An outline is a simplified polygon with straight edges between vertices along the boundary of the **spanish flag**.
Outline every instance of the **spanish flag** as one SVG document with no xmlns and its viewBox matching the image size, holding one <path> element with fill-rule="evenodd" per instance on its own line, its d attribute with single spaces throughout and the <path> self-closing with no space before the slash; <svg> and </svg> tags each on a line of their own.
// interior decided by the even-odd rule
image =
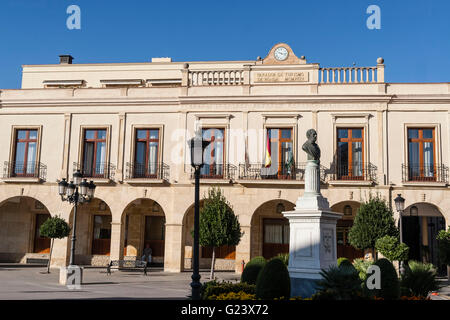
<svg viewBox="0 0 450 320">
<path fill-rule="evenodd" d="M 265 157 L 265 167 L 270 167 L 271 165 L 271 150 L 270 141 L 269 132 L 267 132 L 266 152 Z"/>
</svg>

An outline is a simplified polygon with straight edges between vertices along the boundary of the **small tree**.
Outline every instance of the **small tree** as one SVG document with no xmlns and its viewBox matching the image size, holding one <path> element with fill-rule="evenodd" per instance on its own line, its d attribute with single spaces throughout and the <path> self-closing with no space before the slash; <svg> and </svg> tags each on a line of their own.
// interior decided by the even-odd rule
<svg viewBox="0 0 450 320">
<path fill-rule="evenodd" d="M 397 237 L 399 234 L 395 224 L 392 211 L 384 200 L 378 196 L 373 198 L 372 197 L 366 202 L 361 205 L 354 220 L 354 223 L 349 233 L 349 241 L 352 246 L 362 250 L 370 249 L 374 252 L 376 240 L 387 235 Z"/>
<path fill-rule="evenodd" d="M 393 236 L 386 236 L 379 238 L 376 242 L 375 247 L 377 251 L 381 252 L 382 255 L 391 261 L 404 261 L 408 260 L 409 247 L 404 243 L 400 243 L 398 238 Z"/>
<path fill-rule="evenodd" d="M 214 276 L 215 258 L 215 252 L 216 248 L 226 245 L 229 246 L 235 246 L 239 243 L 243 233 L 241 233 L 240 224 L 230 205 L 222 193 L 220 188 L 213 187 L 208 190 L 208 195 L 204 200 L 204 205 L 200 212 L 200 218 L 199 223 L 200 227 L 199 232 L 199 245 L 212 248 L 212 256 L 210 278 L 212 280 Z"/>
<path fill-rule="evenodd" d="M 59 217 L 51 217 L 44 222 L 41 226 L 39 230 L 41 235 L 45 237 L 51 238 L 51 242 L 49 258 L 47 268 L 47 273 L 50 273 L 50 266 L 53 244 L 55 238 L 60 239 L 64 238 L 68 236 L 70 232 L 70 228 L 68 224 L 67 224 L 65 220 Z"/>
</svg>

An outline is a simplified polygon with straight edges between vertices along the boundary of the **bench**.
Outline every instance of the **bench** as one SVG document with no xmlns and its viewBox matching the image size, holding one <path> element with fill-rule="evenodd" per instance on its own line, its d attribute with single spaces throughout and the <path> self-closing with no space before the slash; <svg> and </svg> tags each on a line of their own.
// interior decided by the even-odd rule
<svg viewBox="0 0 450 320">
<path fill-rule="evenodd" d="M 143 274 L 147 276 L 147 263 L 146 261 L 136 260 L 113 260 L 107 265 L 107 269 L 106 271 L 107 275 L 111 275 L 111 267 L 115 266 L 122 270 L 125 269 L 143 269 Z"/>
</svg>

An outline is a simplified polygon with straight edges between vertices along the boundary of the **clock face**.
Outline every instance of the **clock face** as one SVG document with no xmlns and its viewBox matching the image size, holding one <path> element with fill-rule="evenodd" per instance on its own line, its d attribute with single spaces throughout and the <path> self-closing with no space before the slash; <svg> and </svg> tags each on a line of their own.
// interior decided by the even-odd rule
<svg viewBox="0 0 450 320">
<path fill-rule="evenodd" d="M 275 50 L 274 55 L 275 59 L 279 60 L 277 61 L 282 61 L 286 60 L 288 56 L 288 52 L 286 48 L 284 47 L 280 47 Z"/>
</svg>

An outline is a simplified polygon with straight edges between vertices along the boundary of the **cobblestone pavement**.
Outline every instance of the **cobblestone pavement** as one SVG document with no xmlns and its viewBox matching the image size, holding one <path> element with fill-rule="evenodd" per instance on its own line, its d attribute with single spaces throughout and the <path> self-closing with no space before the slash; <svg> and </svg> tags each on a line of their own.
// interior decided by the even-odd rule
<svg viewBox="0 0 450 320">
<path fill-rule="evenodd" d="M 50 274 L 43 273 L 47 269 L 43 267 L 26 267 L 10 265 L 0 265 L 0 300 L 9 299 L 13 300 L 20 299 L 137 299 L 186 299 L 190 292 L 191 273 L 187 272 L 177 273 L 166 273 L 159 269 L 151 269 L 146 277 L 141 272 L 113 270 L 111 275 L 106 274 L 105 268 L 84 268 L 83 283 L 80 290 L 71 290 L 65 286 L 59 284 L 59 269 L 52 269 Z M 240 277 L 232 272 L 217 272 L 216 277 L 221 280 L 236 280 Z M 202 281 L 207 281 L 209 277 L 209 272 L 201 272 Z"/>
</svg>

